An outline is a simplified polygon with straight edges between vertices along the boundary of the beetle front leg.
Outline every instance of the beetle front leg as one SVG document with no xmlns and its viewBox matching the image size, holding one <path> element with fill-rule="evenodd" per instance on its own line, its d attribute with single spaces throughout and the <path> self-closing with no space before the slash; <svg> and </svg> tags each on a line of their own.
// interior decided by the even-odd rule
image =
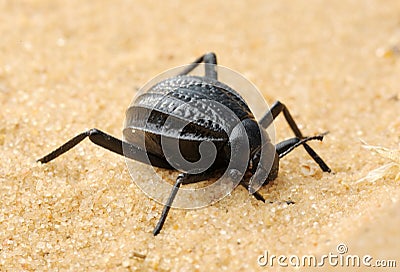
<svg viewBox="0 0 400 272">
<path fill-rule="evenodd" d="M 260 119 L 259 124 L 264 128 L 268 128 L 279 114 L 283 112 L 285 118 L 296 137 L 300 139 L 304 139 L 304 137 L 297 125 L 286 106 L 282 103 L 280 101 L 276 101 L 268 112 Z M 308 144 L 304 142 L 302 144 L 305 149 L 308 153 L 320 167 L 324 172 L 331 172 L 331 169 L 329 167 L 322 159 Z"/>
</svg>

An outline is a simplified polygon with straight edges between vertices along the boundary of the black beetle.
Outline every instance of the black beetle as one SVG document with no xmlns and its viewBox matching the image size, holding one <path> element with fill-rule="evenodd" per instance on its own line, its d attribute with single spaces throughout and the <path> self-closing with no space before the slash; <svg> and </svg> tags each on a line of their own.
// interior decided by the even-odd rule
<svg viewBox="0 0 400 272">
<path fill-rule="evenodd" d="M 204 141 L 211 141 L 216 145 L 217 154 L 213 164 L 203 172 L 194 174 L 182 171 L 178 176 L 153 234 L 157 235 L 161 230 L 180 185 L 199 182 L 219 175 L 226 170 L 232 154 L 233 160 L 240 159 L 240 155 L 231 142 L 240 141 L 244 138 L 248 139 L 250 156 L 246 160 L 246 171 L 250 171 L 253 179 L 265 184 L 277 177 L 280 159 L 301 144 L 324 172 L 332 171 L 327 165 L 306 142 L 312 140 L 322 140 L 324 134 L 311 137 L 304 137 L 285 105 L 278 101 L 274 103 L 269 111 L 257 122 L 253 114 L 244 100 L 238 93 L 225 84 L 217 80 L 218 75 L 216 68 L 217 61 L 215 53 L 207 53 L 196 60 L 177 76 L 172 77 L 156 84 L 143 94 L 138 96 L 127 112 L 128 128 L 124 129 L 124 135 L 126 139 L 122 141 L 94 128 L 79 134 L 52 152 L 37 161 L 47 163 L 72 148 L 87 137 L 94 143 L 116 153 L 134 160 L 167 169 L 176 169 L 166 157 L 159 138 L 168 133 L 170 137 L 178 139 L 181 154 L 187 161 L 195 161 L 199 159 L 199 151 L 200 143 Z M 207 121 L 207 113 L 203 107 L 192 108 L 205 99 L 211 101 L 217 101 L 232 111 L 236 116 L 244 130 L 235 130 L 237 123 L 226 124 L 229 116 L 221 115 L 219 124 L 215 119 Z M 273 147 L 265 130 L 282 111 L 285 118 L 294 133 L 295 137 L 281 142 Z M 185 119 L 188 124 L 183 131 L 166 130 L 162 128 L 165 122 L 172 115 L 176 120 Z M 193 76 L 188 74 L 201 63 L 205 63 L 205 76 Z M 243 179 L 240 184 L 246 187 L 256 198 L 265 202 L 264 198 L 250 187 L 248 182 Z M 178 105 L 189 101 L 194 103 L 188 111 L 174 111 Z M 273 148 L 264 149 L 272 159 L 271 163 L 264 160 L 261 151 L 263 144 Z M 144 145 L 136 142 L 138 136 L 132 133 L 132 129 L 141 133 L 145 140 Z M 263 166 L 270 163 L 270 171 Z M 229 127 L 228 131 L 223 129 L 224 124 Z M 242 179 L 244 173 L 233 173 L 240 174 Z M 230 138 L 231 134 L 237 135 Z"/>
</svg>

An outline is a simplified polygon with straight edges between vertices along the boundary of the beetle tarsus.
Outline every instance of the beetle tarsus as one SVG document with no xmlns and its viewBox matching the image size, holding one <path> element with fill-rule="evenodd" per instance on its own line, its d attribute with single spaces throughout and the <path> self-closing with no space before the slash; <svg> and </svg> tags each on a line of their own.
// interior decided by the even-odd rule
<svg viewBox="0 0 400 272">
<path fill-rule="evenodd" d="M 158 235 L 162 228 L 164 224 L 168 214 L 173 201 L 174 200 L 179 189 L 183 181 L 185 176 L 184 174 L 180 174 L 177 179 L 175 184 L 174 185 L 166 204 L 165 205 L 163 209 L 162 213 L 158 222 L 154 230 L 153 229 L 153 234 L 154 236 Z"/>
<path fill-rule="evenodd" d="M 89 135 L 89 131 L 86 131 L 76 136 L 61 146 L 45 156 L 37 160 L 37 162 L 45 163 L 49 162 L 54 159 L 71 149 L 78 144 L 83 140 Z"/>
</svg>

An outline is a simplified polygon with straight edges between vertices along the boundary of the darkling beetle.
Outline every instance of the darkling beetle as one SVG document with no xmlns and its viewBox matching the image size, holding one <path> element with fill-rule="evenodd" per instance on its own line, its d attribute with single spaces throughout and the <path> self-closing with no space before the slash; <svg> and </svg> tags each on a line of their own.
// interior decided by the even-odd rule
<svg viewBox="0 0 400 272">
<path fill-rule="evenodd" d="M 174 103 L 194 101 L 200 97 L 210 100 L 216 100 L 233 111 L 239 118 L 249 141 L 250 156 L 248 160 L 247 170 L 252 174 L 252 178 L 264 178 L 261 182 L 264 186 L 277 177 L 280 159 L 301 144 L 309 154 L 325 173 L 332 171 L 319 156 L 306 142 L 313 140 L 322 140 L 325 134 L 309 137 L 304 137 L 285 105 L 278 101 L 274 103 L 268 112 L 257 122 L 253 114 L 244 100 L 238 93 L 225 84 L 219 81 L 216 68 L 217 62 L 215 53 L 207 53 L 196 60 L 177 76 L 171 77 L 156 84 L 142 95 L 138 96 L 127 112 L 127 119 L 132 123 L 129 128 L 141 131 L 146 137 L 146 146 L 141 146 L 133 143 L 136 141 L 120 140 L 95 128 L 86 131 L 73 138 L 49 154 L 37 161 L 46 164 L 75 146 L 87 137 L 95 144 L 128 158 L 164 169 L 174 169 L 165 157 L 160 146 L 161 127 L 166 118 L 173 114 L 175 118 L 189 118 L 191 125 L 184 131 L 180 131 L 175 134 L 181 143 L 180 137 L 184 134 L 186 141 L 180 151 L 185 158 L 198 158 L 199 143 L 205 139 L 217 138 L 217 156 L 212 166 L 204 172 L 196 174 L 184 173 L 179 174 L 153 233 L 156 236 L 161 230 L 173 201 L 181 185 L 200 182 L 215 177 L 222 171 L 226 169 L 231 155 L 240 156 L 233 150 L 229 150 L 231 146 L 228 137 L 221 132 L 221 128 L 211 122 L 197 122 L 196 116 L 181 115 L 172 111 Z M 263 171 L 261 156 L 261 136 L 269 138 L 265 130 L 282 111 L 295 137 L 276 144 L 272 149 L 264 149 L 268 152 L 274 152 L 272 167 L 268 173 L 257 173 Z M 139 120 L 146 109 L 142 105 L 143 99 L 153 105 L 148 120 Z M 205 63 L 205 76 L 193 76 L 188 74 L 201 63 Z M 251 190 L 248 183 L 244 179 L 239 183 L 247 188 L 257 199 L 265 202 L 264 198 L 257 192 Z M 195 115 L 202 109 L 191 109 Z"/>
</svg>

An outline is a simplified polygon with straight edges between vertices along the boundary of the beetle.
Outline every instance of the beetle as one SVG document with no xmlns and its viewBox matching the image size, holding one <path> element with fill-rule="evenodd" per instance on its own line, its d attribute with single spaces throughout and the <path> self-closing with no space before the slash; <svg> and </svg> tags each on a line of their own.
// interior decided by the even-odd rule
<svg viewBox="0 0 400 272">
<path fill-rule="evenodd" d="M 279 160 L 294 149 L 301 145 L 324 172 L 331 172 L 330 168 L 314 150 L 306 142 L 313 140 L 322 140 L 325 134 L 307 137 L 303 135 L 286 106 L 279 101 L 275 102 L 259 121 L 256 120 L 248 105 L 238 93 L 223 82 L 218 81 L 217 60 L 215 53 L 207 53 L 197 59 L 177 75 L 166 79 L 153 85 L 144 93 L 139 95 L 127 111 L 127 126 L 124 130 L 125 139 L 121 140 L 94 128 L 81 133 L 47 155 L 39 159 L 38 162 L 47 163 L 69 150 L 88 137 L 93 143 L 125 157 L 160 168 L 169 169 L 176 169 L 171 160 L 164 152 L 161 142 L 163 136 L 178 140 L 181 154 L 187 161 L 196 161 L 200 158 L 199 149 L 202 142 L 206 141 L 211 142 L 215 145 L 217 152 L 214 161 L 209 168 L 200 172 L 193 173 L 182 171 L 178 176 L 163 210 L 160 218 L 153 232 L 155 236 L 161 231 L 173 201 L 181 185 L 200 182 L 218 176 L 222 172 L 226 171 L 230 161 L 241 161 L 241 151 L 235 149 L 239 141 L 248 140 L 249 155 L 245 160 L 245 171 L 251 174 L 250 183 L 243 178 L 244 173 L 240 172 L 236 169 L 229 169 L 232 175 L 241 175 L 240 184 L 247 188 L 252 195 L 257 199 L 265 202 L 264 198 L 248 184 L 255 182 L 264 185 L 275 179 L 278 174 Z M 295 137 L 283 141 L 275 145 L 272 144 L 266 130 L 280 113 L 283 114 Z M 212 118 L 203 99 L 208 101 L 217 101 L 236 115 L 235 122 L 226 121 L 231 117 L 225 114 Z M 182 130 L 178 130 L 172 127 L 166 130 L 163 126 L 168 118 L 173 118 L 177 121 L 184 120 L 188 125 Z M 205 76 L 196 76 L 188 74 L 202 63 L 205 65 Z M 180 112 L 176 110 L 178 106 L 190 102 L 187 109 Z M 137 142 L 139 133 L 144 139 L 144 143 Z M 267 170 L 266 164 L 271 164 Z M 272 158 L 269 162 L 265 158 Z"/>
</svg>

